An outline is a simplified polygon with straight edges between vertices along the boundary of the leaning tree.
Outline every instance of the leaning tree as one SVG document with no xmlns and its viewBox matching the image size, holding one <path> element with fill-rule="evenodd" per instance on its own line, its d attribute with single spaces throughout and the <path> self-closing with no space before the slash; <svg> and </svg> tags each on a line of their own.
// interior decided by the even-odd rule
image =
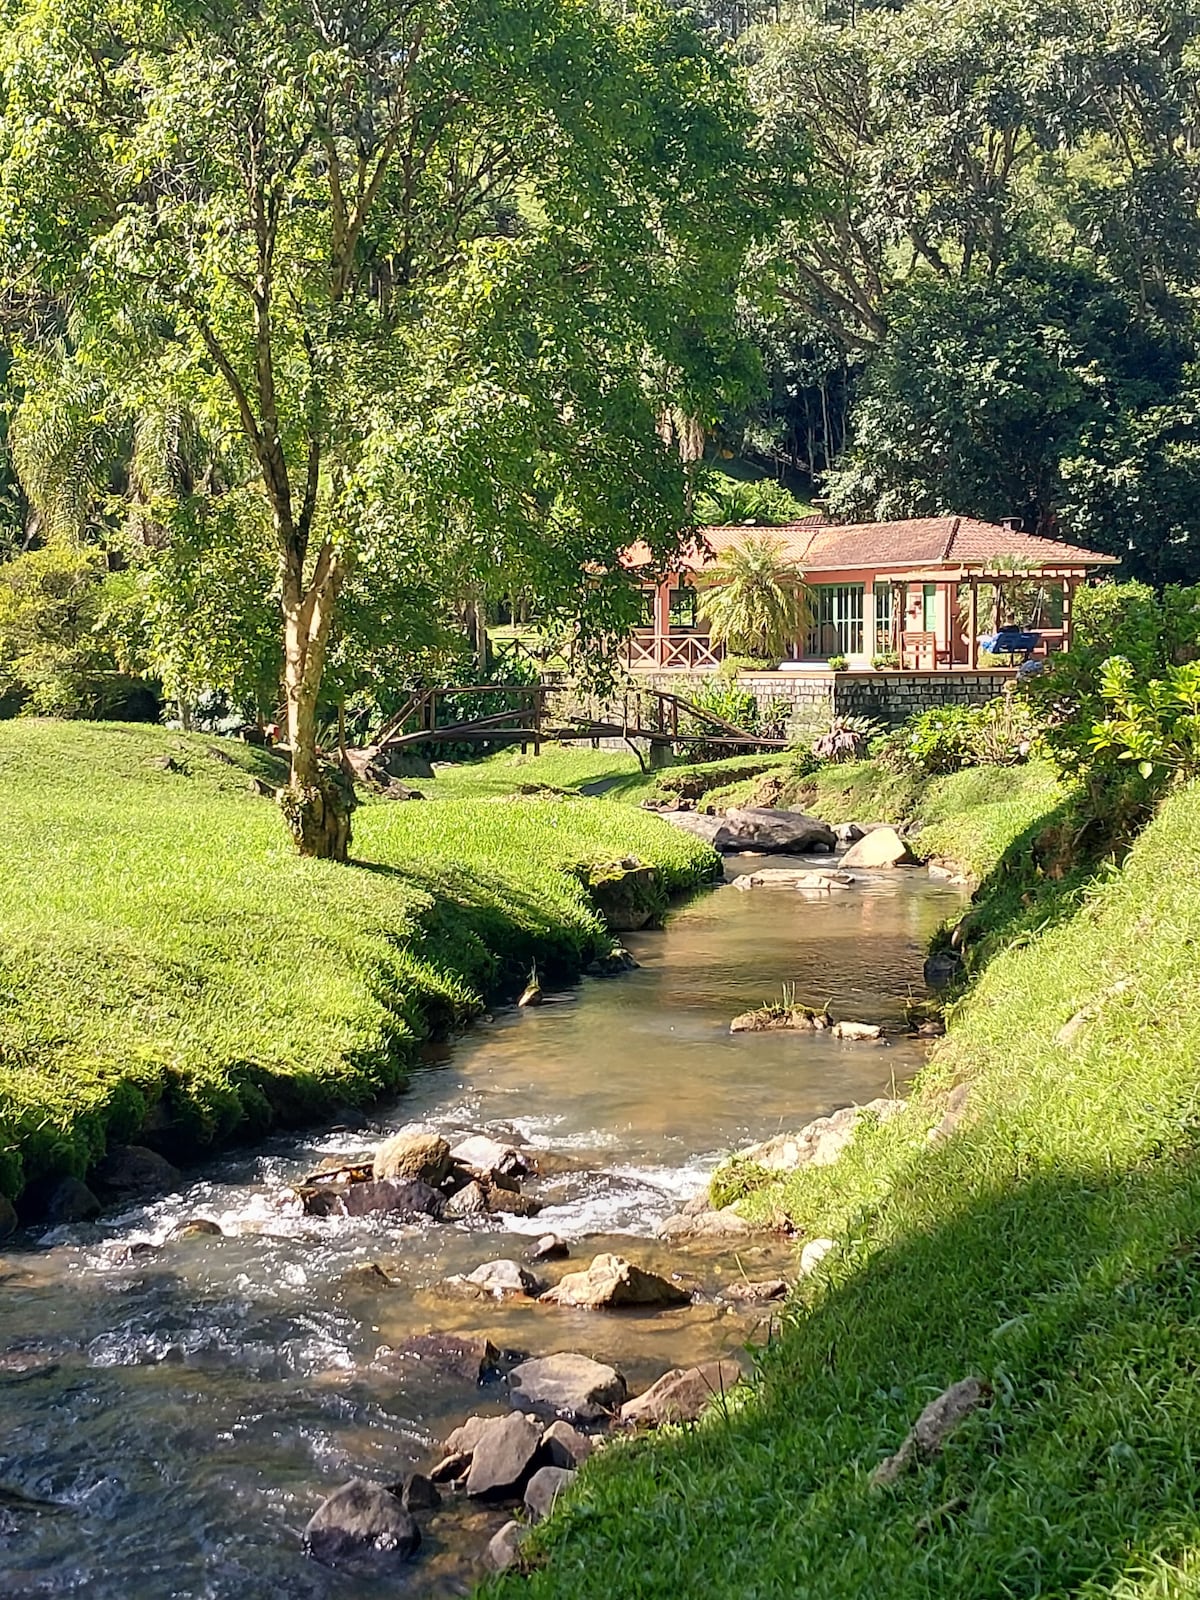
<svg viewBox="0 0 1200 1600">
<path fill-rule="evenodd" d="M 549 608 L 599 634 L 630 604 L 619 553 L 638 538 L 665 564 L 686 520 L 681 467 L 654 427 L 668 406 L 703 415 L 738 358 L 727 309 L 743 248 L 764 212 L 749 115 L 719 53 L 667 6 L 572 0 L 3 0 L 0 234 L 5 270 L 43 309 L 25 344 L 47 331 L 133 407 L 183 406 L 242 468 L 274 545 L 292 771 L 284 807 L 302 852 L 342 859 L 349 843 L 348 803 L 317 750 L 317 709 L 328 642 L 346 582 L 400 584 L 417 545 L 424 575 L 444 542 L 460 580 L 465 560 L 485 576 L 502 566 L 546 596 Z"/>
</svg>

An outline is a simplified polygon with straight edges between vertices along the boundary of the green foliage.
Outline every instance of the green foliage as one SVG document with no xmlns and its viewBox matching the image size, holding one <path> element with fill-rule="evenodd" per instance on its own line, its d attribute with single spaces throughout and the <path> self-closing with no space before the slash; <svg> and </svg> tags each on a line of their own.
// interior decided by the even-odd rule
<svg viewBox="0 0 1200 1600">
<path fill-rule="evenodd" d="M 1200 662 L 1168 667 L 1163 677 L 1140 681 L 1131 662 L 1122 657 L 1112 657 L 1103 666 L 1099 686 L 1108 714 L 1093 726 L 1090 744 L 1102 755 L 1115 754 L 1118 760 L 1136 763 L 1142 779 L 1192 779 L 1200 774 Z"/>
<path fill-rule="evenodd" d="M 774 526 L 795 522 L 810 514 L 810 508 L 798 500 L 781 485 L 769 479 L 748 481 L 732 478 L 716 469 L 705 474 L 695 505 L 696 520 L 701 524 L 719 526 L 732 524 Z"/>
<path fill-rule="evenodd" d="M 1041 732 L 1029 703 L 1015 684 L 980 707 L 952 706 L 937 707 L 911 717 L 902 727 L 880 741 L 875 751 L 881 762 L 898 770 L 909 768 L 930 775 L 948 773 L 976 765 L 1012 766 L 1027 760 Z"/>
<path fill-rule="evenodd" d="M 837 654 L 828 658 L 827 664 L 831 671 L 838 672 L 848 670 L 849 664 L 849 658 L 843 654 Z"/>
<path fill-rule="evenodd" d="M 120 579 L 110 575 L 102 554 L 69 541 L 55 542 L 0 563 L 0 695 L 34 715 L 97 718 L 123 705 L 137 688 L 127 673 L 132 664 L 122 651 L 121 630 L 111 624 L 119 607 Z M 152 707 L 153 697 L 146 692 L 144 699 Z"/>
<path fill-rule="evenodd" d="M 700 611 L 710 624 L 712 637 L 736 653 L 778 661 L 785 655 L 793 641 L 807 634 L 810 618 L 809 596 L 799 567 L 784 556 L 782 543 L 768 537 L 749 537 L 721 553 L 709 583 L 700 596 Z"/>
<path fill-rule="evenodd" d="M 570 869 L 582 861 L 610 862 L 632 851 L 659 869 L 664 890 L 678 891 L 704 880 L 716 863 L 710 850 L 638 809 L 585 801 L 456 799 L 363 806 L 355 821 L 359 864 L 343 867 L 295 858 L 284 846 L 273 805 L 250 791 L 252 775 L 276 786 L 287 775 L 277 756 L 233 742 L 126 726 L 64 725 L 30 720 L 0 724 L 0 850 L 6 863 L 0 889 L 0 1192 L 11 1193 L 41 1173 L 85 1170 L 111 1138 L 133 1138 L 156 1106 L 168 1113 L 180 1151 L 192 1155 L 234 1134 L 308 1116 L 399 1085 L 419 1039 L 476 1015 L 489 995 L 516 992 L 534 960 L 546 978 L 566 980 L 610 942 Z"/>
</svg>

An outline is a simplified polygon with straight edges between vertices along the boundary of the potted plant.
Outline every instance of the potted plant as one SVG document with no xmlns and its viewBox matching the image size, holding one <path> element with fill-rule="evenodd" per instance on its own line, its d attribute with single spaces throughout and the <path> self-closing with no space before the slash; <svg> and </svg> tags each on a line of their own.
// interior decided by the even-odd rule
<svg viewBox="0 0 1200 1600">
<path fill-rule="evenodd" d="M 897 652 L 888 650 L 877 654 L 872 657 L 872 667 L 878 671 L 899 669 L 899 656 Z"/>
<path fill-rule="evenodd" d="M 848 658 L 843 654 L 838 654 L 828 658 L 827 664 L 830 670 L 834 672 L 842 672 L 848 670 L 849 666 Z"/>
</svg>

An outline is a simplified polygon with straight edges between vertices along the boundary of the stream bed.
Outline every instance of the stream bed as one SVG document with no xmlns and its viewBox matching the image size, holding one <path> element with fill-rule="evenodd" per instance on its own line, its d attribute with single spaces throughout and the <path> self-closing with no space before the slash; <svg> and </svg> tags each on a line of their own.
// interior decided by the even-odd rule
<svg viewBox="0 0 1200 1600">
<path fill-rule="evenodd" d="M 936 924 L 962 902 L 962 891 L 912 870 L 860 875 L 853 890 L 827 895 L 723 886 L 674 912 L 665 931 L 628 936 L 638 970 L 548 997 L 542 1008 L 505 1012 L 427 1058 L 404 1096 L 351 1126 L 279 1139 L 189 1173 L 180 1192 L 79 1225 L 9 1242 L 0 1255 L 0 1594 L 7 1600 L 80 1595 L 92 1600 L 346 1600 L 463 1595 L 475 1582 L 481 1550 L 507 1514 L 458 1502 L 422 1520 L 424 1546 L 415 1564 L 372 1577 L 328 1570 L 303 1555 L 299 1533 L 323 1496 L 355 1474 L 389 1483 L 436 1460 L 438 1441 L 471 1411 L 506 1411 L 505 1393 L 394 1355 L 415 1332 L 483 1334 L 505 1352 L 581 1351 L 619 1367 L 635 1393 L 668 1368 L 739 1351 L 765 1334 L 771 1308 L 727 1305 L 717 1294 L 730 1277 L 792 1275 L 796 1247 L 776 1238 L 720 1248 L 658 1241 L 655 1227 L 696 1192 L 725 1153 L 845 1105 L 903 1091 L 925 1055 L 914 1039 L 845 1043 L 819 1033 L 728 1034 L 729 1019 L 794 985 L 797 999 L 854 1019 L 900 1025 L 906 994 L 921 995 L 922 952 Z M 545 1207 L 536 1218 L 489 1217 L 475 1224 L 396 1225 L 383 1219 L 302 1215 L 287 1187 L 327 1155 L 362 1153 L 411 1122 L 457 1137 L 478 1131 L 518 1138 L 544 1154 L 544 1175 L 522 1186 Z M 550 1231 L 570 1242 L 571 1260 L 538 1271 L 548 1282 L 610 1248 L 695 1290 L 693 1303 L 678 1310 L 607 1314 L 451 1297 L 438 1284 L 500 1256 L 520 1259 L 533 1238 Z M 166 1240 L 173 1225 L 198 1215 L 219 1224 L 223 1235 Z"/>
</svg>

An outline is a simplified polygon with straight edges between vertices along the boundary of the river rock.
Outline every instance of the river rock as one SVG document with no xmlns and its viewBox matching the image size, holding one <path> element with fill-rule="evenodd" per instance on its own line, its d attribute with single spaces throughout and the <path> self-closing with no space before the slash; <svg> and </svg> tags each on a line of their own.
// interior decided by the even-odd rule
<svg viewBox="0 0 1200 1600">
<path fill-rule="evenodd" d="M 442 1497 L 432 1480 L 426 1475 L 419 1472 L 412 1472 L 405 1477 L 401 1486 L 399 1495 L 403 1508 L 410 1512 L 436 1509 L 442 1502 Z"/>
<path fill-rule="evenodd" d="M 929 1130 L 928 1137 L 933 1143 L 951 1137 L 966 1116 L 970 1094 L 970 1083 L 960 1083 L 950 1091 L 941 1120 Z"/>
<path fill-rule="evenodd" d="M 593 1441 L 566 1421 L 559 1418 L 546 1429 L 542 1439 L 542 1453 L 552 1465 L 574 1470 L 590 1457 L 594 1448 Z"/>
<path fill-rule="evenodd" d="M 533 1470 L 543 1431 L 540 1424 L 517 1411 L 506 1417 L 481 1419 L 486 1425 L 477 1432 L 471 1452 L 471 1463 L 466 1480 L 466 1493 L 473 1498 L 496 1499 L 520 1493 Z"/>
<path fill-rule="evenodd" d="M 540 1522 L 549 1515 L 560 1493 L 564 1492 L 575 1481 L 576 1471 L 548 1464 L 540 1468 L 529 1481 L 524 1494 L 524 1503 L 532 1523 Z"/>
<path fill-rule="evenodd" d="M 825 1258 L 835 1247 L 835 1241 L 827 1238 L 817 1238 L 806 1243 L 801 1252 L 799 1262 L 799 1269 L 802 1275 L 807 1275 L 813 1272 Z"/>
<path fill-rule="evenodd" d="M 795 882 L 796 889 L 803 892 L 814 892 L 825 893 L 850 889 L 857 881 L 852 873 L 839 870 L 816 870 L 797 875 Z"/>
<path fill-rule="evenodd" d="M 372 1168 L 375 1179 L 415 1179 L 436 1188 L 446 1177 L 451 1157 L 450 1146 L 444 1138 L 430 1131 L 407 1131 L 395 1135 L 378 1148 L 373 1160 Z"/>
<path fill-rule="evenodd" d="M 71 1224 L 94 1219 L 102 1209 L 100 1201 L 82 1180 L 72 1176 L 63 1177 L 51 1190 L 44 1206 L 45 1219 L 52 1224 Z"/>
<path fill-rule="evenodd" d="M 508 1214 L 524 1217 L 535 1217 L 543 1208 L 543 1203 L 528 1196 L 493 1183 L 486 1188 L 487 1207 L 489 1212 L 495 1214 Z"/>
<path fill-rule="evenodd" d="M 881 1026 L 846 1020 L 836 1023 L 832 1030 L 833 1036 L 838 1039 L 852 1041 L 872 1041 L 880 1039 L 883 1031 Z"/>
<path fill-rule="evenodd" d="M 577 1353 L 563 1353 L 520 1363 L 509 1375 L 510 1396 L 515 1406 L 553 1413 L 572 1422 L 596 1422 L 609 1415 L 625 1400 L 627 1393 L 626 1379 L 614 1369 Z"/>
<path fill-rule="evenodd" d="M 168 1233 L 167 1240 L 172 1242 L 200 1237 L 224 1237 L 223 1231 L 217 1223 L 209 1219 L 197 1217 L 187 1219 L 175 1225 Z"/>
<path fill-rule="evenodd" d="M 398 1348 L 383 1347 L 376 1353 L 375 1364 L 393 1366 L 397 1361 L 418 1363 L 438 1375 L 474 1384 L 482 1384 L 496 1376 L 501 1358 L 498 1350 L 487 1338 L 475 1338 L 436 1332 L 411 1336 Z"/>
<path fill-rule="evenodd" d="M 497 1177 L 519 1178 L 528 1175 L 531 1169 L 529 1162 L 517 1149 L 489 1136 L 480 1134 L 469 1137 L 450 1150 L 452 1159 L 469 1170 L 477 1177 Z"/>
<path fill-rule="evenodd" d="M 468 1294 L 476 1299 L 485 1299 L 492 1295 L 496 1299 L 506 1299 L 516 1295 L 530 1300 L 547 1287 L 516 1261 L 486 1261 L 472 1272 L 454 1274 L 454 1278 L 446 1278 L 443 1286 L 460 1294 Z"/>
<path fill-rule="evenodd" d="M 0 1193 L 0 1239 L 8 1238 L 18 1227 L 18 1216 L 16 1210 L 11 1201 L 4 1195 Z"/>
<path fill-rule="evenodd" d="M 723 1292 L 726 1299 L 737 1302 L 751 1304 L 771 1301 L 785 1298 L 788 1292 L 788 1284 L 786 1280 L 778 1278 L 769 1280 L 751 1281 L 740 1280 L 727 1286 Z"/>
<path fill-rule="evenodd" d="M 905 1106 L 903 1101 L 880 1098 L 861 1106 L 845 1107 L 829 1116 L 815 1119 L 795 1133 L 782 1133 L 762 1142 L 739 1150 L 734 1158 L 774 1171 L 792 1171 L 808 1165 L 827 1166 L 836 1161 L 851 1141 L 858 1123 L 865 1114 L 872 1114 L 881 1122 L 887 1121 Z"/>
<path fill-rule="evenodd" d="M 840 845 L 849 845 L 854 843 L 864 836 L 864 829 L 858 824 L 852 821 L 848 821 L 833 825 L 833 831 L 837 840 Z"/>
<path fill-rule="evenodd" d="M 732 1205 L 721 1209 L 707 1208 L 692 1212 L 685 1210 L 665 1219 L 657 1229 L 659 1237 L 677 1240 L 686 1239 L 719 1239 L 740 1238 L 750 1235 L 753 1231 L 751 1224 L 737 1213 Z"/>
<path fill-rule="evenodd" d="M 567 1243 L 554 1233 L 540 1237 L 527 1252 L 527 1259 L 536 1262 L 565 1259 L 569 1257 L 570 1251 Z"/>
<path fill-rule="evenodd" d="M 105 1188 L 123 1193 L 135 1193 L 166 1190 L 176 1186 L 180 1176 L 176 1168 L 160 1154 L 144 1146 L 132 1145 L 113 1145 L 93 1169 L 93 1178 Z"/>
<path fill-rule="evenodd" d="M 963 959 L 955 950 L 944 949 L 932 953 L 925 959 L 923 971 L 924 981 L 929 988 L 936 989 L 945 988 L 957 980 L 963 972 Z"/>
<path fill-rule="evenodd" d="M 630 858 L 630 864 L 622 863 L 611 866 L 589 866 L 581 869 L 581 876 L 593 904 L 612 933 L 638 931 L 657 919 L 661 912 L 663 899 L 657 868 L 643 864 L 635 858 Z"/>
<path fill-rule="evenodd" d="M 884 826 L 871 829 L 852 845 L 841 858 L 841 865 L 845 868 L 877 869 L 894 867 L 912 860 L 908 847 L 894 828 Z"/>
<path fill-rule="evenodd" d="M 638 968 L 639 964 L 622 945 L 614 945 L 611 951 L 592 960 L 585 969 L 588 975 L 599 977 L 614 977 Z"/>
<path fill-rule="evenodd" d="M 691 1295 L 656 1274 L 647 1272 L 615 1254 L 606 1253 L 596 1256 L 586 1270 L 566 1275 L 558 1284 L 540 1297 L 544 1302 L 585 1309 L 615 1309 L 634 1306 L 672 1307 L 689 1303 Z"/>
<path fill-rule="evenodd" d="M 431 1481 L 436 1484 L 444 1482 L 461 1480 L 469 1469 L 471 1458 L 470 1452 L 454 1451 L 442 1457 L 431 1469 L 429 1474 Z"/>
<path fill-rule="evenodd" d="M 424 1181 L 414 1178 L 380 1178 L 347 1185 L 339 1191 L 347 1216 L 386 1214 L 400 1220 L 414 1220 L 424 1215 L 439 1220 L 443 1215 L 447 1201 L 443 1195 Z"/>
<path fill-rule="evenodd" d="M 622 1423 L 632 1426 L 657 1426 L 663 1424 L 695 1421 L 713 1399 L 724 1397 L 742 1379 L 740 1364 L 729 1360 L 719 1360 L 690 1368 L 673 1370 L 665 1374 L 641 1395 L 622 1405 L 620 1416 Z"/>
<path fill-rule="evenodd" d="M 333 1565 L 369 1550 L 391 1554 L 400 1558 L 412 1557 L 420 1545 L 420 1534 L 414 1519 L 390 1490 L 356 1477 L 331 1494 L 316 1511 L 304 1530 L 305 1548 L 318 1560 Z"/>
<path fill-rule="evenodd" d="M 520 1546 L 529 1533 L 529 1527 L 510 1519 L 493 1537 L 487 1547 L 484 1559 L 487 1566 L 497 1573 L 509 1570 L 519 1559 Z"/>
<path fill-rule="evenodd" d="M 760 850 L 771 853 L 803 853 L 814 850 L 832 850 L 836 844 L 836 835 L 825 823 L 804 813 L 763 808 L 730 808 L 724 815 L 722 831 L 718 837 L 718 848 L 728 851 L 747 849 Z"/>
<path fill-rule="evenodd" d="M 454 1193 L 445 1203 L 444 1216 L 447 1220 L 466 1220 L 489 1214 L 487 1192 L 479 1182 L 471 1181 Z"/>
</svg>

